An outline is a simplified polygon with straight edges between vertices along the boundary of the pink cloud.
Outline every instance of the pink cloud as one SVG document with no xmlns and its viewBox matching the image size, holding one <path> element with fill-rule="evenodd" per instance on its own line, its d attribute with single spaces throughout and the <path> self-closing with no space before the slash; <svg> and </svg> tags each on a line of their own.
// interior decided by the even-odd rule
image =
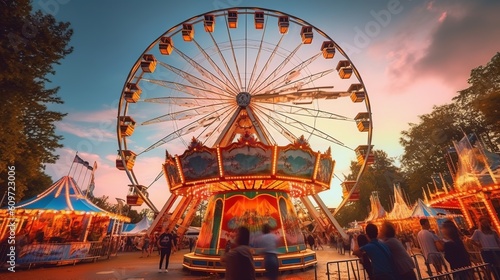
<svg viewBox="0 0 500 280">
<path fill-rule="evenodd" d="M 87 139 L 97 143 L 101 142 L 116 141 L 116 134 L 109 130 L 101 128 L 90 127 L 90 128 L 75 124 L 64 121 L 57 123 L 57 127 L 60 131 L 72 134 L 81 138 Z"/>
</svg>

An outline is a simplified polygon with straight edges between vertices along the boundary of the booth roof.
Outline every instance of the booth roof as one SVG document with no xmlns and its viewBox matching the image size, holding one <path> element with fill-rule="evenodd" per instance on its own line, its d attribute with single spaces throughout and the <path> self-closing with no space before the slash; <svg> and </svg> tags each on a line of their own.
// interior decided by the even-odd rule
<svg viewBox="0 0 500 280">
<path fill-rule="evenodd" d="M 128 217 L 120 216 L 106 211 L 100 208 L 95 205 L 83 195 L 73 178 L 69 176 L 64 176 L 42 193 L 30 199 L 21 202 L 16 205 L 16 209 L 39 210 L 67 211 L 71 211 L 100 214 L 104 214 L 112 218 L 120 220 L 130 220 Z"/>
</svg>

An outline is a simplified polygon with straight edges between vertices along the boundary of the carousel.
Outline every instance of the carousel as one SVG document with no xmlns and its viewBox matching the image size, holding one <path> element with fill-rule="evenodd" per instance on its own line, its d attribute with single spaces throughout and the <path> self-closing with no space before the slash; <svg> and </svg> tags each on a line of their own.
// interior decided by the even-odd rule
<svg viewBox="0 0 500 280">
<path fill-rule="evenodd" d="M 460 210 L 464 217 L 468 229 L 477 228 L 480 216 L 488 216 L 492 222 L 492 225 L 497 232 L 500 232 L 500 221 L 499 217 L 500 209 L 500 155 L 487 150 L 483 146 L 475 135 L 469 135 L 463 137 L 460 141 L 454 142 L 454 148 L 449 151 L 448 163 L 453 180 L 453 185 L 450 187 L 441 175 L 441 189 L 435 185 L 434 192 L 428 187 L 429 199 L 428 204 L 434 207 L 455 210 Z"/>
<path fill-rule="evenodd" d="M 277 11 L 251 7 L 216 10 L 193 17 L 169 29 L 150 44 L 133 66 L 124 84 L 119 103 L 117 129 L 119 147 L 116 166 L 127 174 L 131 182 L 127 201 L 131 206 L 146 203 L 157 215 L 147 233 L 173 231 L 182 238 L 203 202 L 207 202 L 195 251 L 185 255 L 183 264 L 186 269 L 210 272 L 225 272 L 219 259 L 229 241 L 233 244 L 237 227 L 246 225 L 251 231 L 251 246 L 260 237 L 262 225 L 269 224 L 278 239 L 280 270 L 303 269 L 317 264 L 316 254 L 304 246 L 303 225 L 292 199 L 298 199 L 319 227 L 346 235 L 318 194 L 331 188 L 335 168 L 349 169 L 352 158 L 357 158 L 360 167 L 355 180 L 340 207 L 356 192 L 358 180 L 367 165 L 373 162 L 371 139 L 372 132 L 371 111 L 367 93 L 359 73 L 344 51 L 324 32 L 299 18 Z M 150 185 L 143 183 L 145 179 L 136 167 L 141 164 L 151 169 L 149 157 L 164 157 L 160 173 L 166 180 L 170 194 L 162 209 L 155 208 L 148 195 Z M 256 254 L 254 258 L 257 271 L 263 273 L 263 257 Z"/>
<path fill-rule="evenodd" d="M 108 253 L 110 241 L 109 236 L 120 231 L 123 223 L 131 220 L 129 218 L 111 213 L 99 208 L 87 199 L 71 176 L 64 176 L 42 193 L 32 198 L 18 203 L 14 210 L 0 209 L 0 239 L 5 240 L 14 233 L 16 238 L 16 265 L 31 265 L 41 263 L 54 263 L 75 262 L 87 259 L 96 259 Z"/>
</svg>

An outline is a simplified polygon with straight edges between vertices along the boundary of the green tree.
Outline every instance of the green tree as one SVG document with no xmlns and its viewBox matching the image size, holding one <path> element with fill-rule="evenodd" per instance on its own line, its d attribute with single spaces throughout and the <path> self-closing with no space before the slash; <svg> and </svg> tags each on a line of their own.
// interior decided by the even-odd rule
<svg viewBox="0 0 500 280">
<path fill-rule="evenodd" d="M 16 199 L 21 199 L 26 194 L 35 194 L 50 186 L 50 179 L 44 172 L 44 163 L 55 163 L 58 157 L 54 153 L 55 149 L 61 147 L 60 141 L 62 137 L 55 134 L 55 122 L 62 120 L 65 114 L 49 110 L 47 106 L 51 104 L 60 104 L 64 102 L 57 96 L 58 88 L 47 88 L 47 83 L 50 83 L 49 76 L 55 74 L 53 66 L 73 51 L 68 45 L 72 32 L 69 23 L 57 22 L 53 16 L 44 14 L 40 11 L 32 12 L 31 1 L 25 0 L 16 1 L 12 0 L 0 1 L 0 24 L 2 31 L 0 35 L 0 95 L 2 99 L 0 105 L 0 171 L 1 194 L 6 188 L 5 180 L 8 166 L 14 166 L 16 170 Z M 26 192 L 29 186 L 31 192 Z"/>
</svg>

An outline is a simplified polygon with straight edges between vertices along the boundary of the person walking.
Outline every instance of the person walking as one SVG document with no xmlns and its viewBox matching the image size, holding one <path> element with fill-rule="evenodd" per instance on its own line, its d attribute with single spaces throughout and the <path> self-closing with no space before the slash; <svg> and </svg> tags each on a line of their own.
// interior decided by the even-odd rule
<svg viewBox="0 0 500 280">
<path fill-rule="evenodd" d="M 420 220 L 421 229 L 416 236 L 425 259 L 427 265 L 432 264 L 438 274 L 442 272 L 444 264 L 444 260 L 442 256 L 437 247 L 438 246 L 442 246 L 442 242 L 439 237 L 430 231 L 430 224 L 428 219 L 424 218 Z"/>
<path fill-rule="evenodd" d="M 225 277 L 226 280 L 255 280 L 255 268 L 251 251 L 251 249 L 249 246 L 250 232 L 248 228 L 242 226 L 238 228 L 237 233 L 235 238 L 236 246 L 233 250 L 230 246 L 226 246 L 226 250 L 220 259 L 225 266 L 226 270 Z"/>
<path fill-rule="evenodd" d="M 413 261 L 402 242 L 396 238 L 396 231 L 395 227 L 391 222 L 385 221 L 381 227 L 380 233 L 380 237 L 384 244 L 386 244 L 392 254 L 394 266 L 399 280 L 417 280 L 417 278 L 414 269 L 415 269 L 415 265 Z"/>
<path fill-rule="evenodd" d="M 166 227 L 165 230 L 159 237 L 157 243 L 157 245 L 160 251 L 160 253 L 159 272 L 163 272 L 162 269 L 162 265 L 164 258 L 165 260 L 165 267 L 164 272 L 168 272 L 168 270 L 169 260 L 174 243 L 172 234 L 167 231 Z"/>
<path fill-rule="evenodd" d="M 370 260 L 372 265 L 372 274 L 371 280 L 397 280 L 395 271 L 393 267 L 393 257 L 391 252 L 388 247 L 377 239 L 378 233 L 378 227 L 374 224 L 368 224 L 365 229 L 366 234 L 370 242 L 363 246 L 359 247 L 359 245 L 355 243 L 355 251 L 352 253 L 360 258 L 362 258 L 365 253 Z"/>
<path fill-rule="evenodd" d="M 143 258 L 144 256 L 145 253 L 147 258 L 148 256 L 149 258 L 150 253 L 149 249 L 150 245 L 150 239 L 149 235 L 145 234 L 142 241 L 142 252 L 140 258 Z"/>
<path fill-rule="evenodd" d="M 277 280 L 279 275 L 279 263 L 277 255 L 278 252 L 277 249 L 278 238 L 275 234 L 271 233 L 271 228 L 269 224 L 264 224 L 262 227 L 262 234 L 257 241 L 258 253 L 264 255 L 264 265 L 266 273 L 265 274 L 267 278 L 273 280 Z"/>
</svg>

